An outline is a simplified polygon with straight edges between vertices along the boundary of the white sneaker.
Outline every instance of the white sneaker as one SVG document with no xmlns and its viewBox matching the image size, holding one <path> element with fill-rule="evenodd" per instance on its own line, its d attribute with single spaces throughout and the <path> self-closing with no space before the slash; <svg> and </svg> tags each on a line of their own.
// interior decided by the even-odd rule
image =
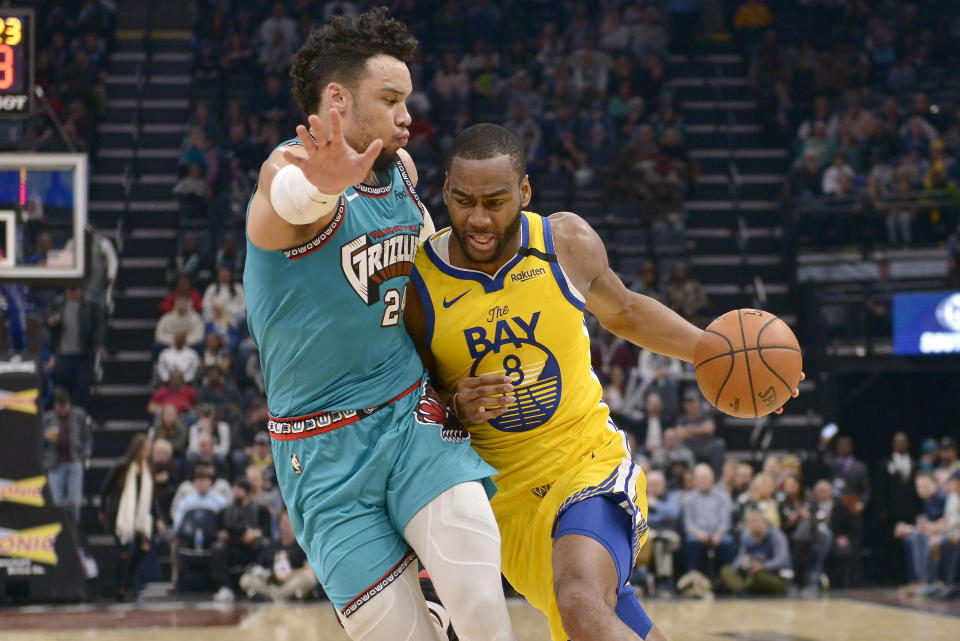
<svg viewBox="0 0 960 641">
<path fill-rule="evenodd" d="M 219 589 L 212 597 L 215 602 L 222 603 L 231 603 L 235 601 L 235 596 L 232 590 L 228 587 L 224 586 Z"/>
</svg>

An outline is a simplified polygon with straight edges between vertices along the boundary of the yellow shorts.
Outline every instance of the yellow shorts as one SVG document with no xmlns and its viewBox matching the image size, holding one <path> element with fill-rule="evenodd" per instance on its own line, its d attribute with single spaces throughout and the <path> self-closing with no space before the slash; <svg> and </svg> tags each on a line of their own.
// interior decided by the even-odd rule
<svg viewBox="0 0 960 641">
<path fill-rule="evenodd" d="M 509 513 L 498 513 L 495 498 L 493 504 L 502 538 L 502 571 L 513 587 L 548 618 L 553 641 L 565 641 L 569 638 L 564 631 L 554 595 L 552 559 L 553 537 L 558 516 L 568 506 L 578 501 L 595 496 L 610 495 L 626 497 L 633 519 L 633 554 L 635 558 L 647 538 L 646 518 L 647 514 L 646 485 L 644 473 L 632 460 L 620 434 L 579 462 L 572 461 L 569 470 L 557 479 L 542 498 L 538 498 L 531 492 L 529 501 L 519 507 L 513 506 Z"/>
</svg>

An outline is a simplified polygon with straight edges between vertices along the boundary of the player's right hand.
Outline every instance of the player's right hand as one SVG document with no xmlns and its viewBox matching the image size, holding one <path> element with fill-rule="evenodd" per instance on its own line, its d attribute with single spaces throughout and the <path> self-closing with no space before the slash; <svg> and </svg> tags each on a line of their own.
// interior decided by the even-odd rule
<svg viewBox="0 0 960 641">
<path fill-rule="evenodd" d="M 365 151 L 359 153 L 346 142 L 343 135 L 340 113 L 335 109 L 330 109 L 330 126 L 328 132 L 322 127 L 320 119 L 317 115 L 309 115 L 308 120 L 309 129 L 303 125 L 297 125 L 296 132 L 306 154 L 307 158 L 291 153 L 288 149 L 283 149 L 283 156 L 286 161 L 300 168 L 304 175 L 321 193 L 334 195 L 338 194 L 348 187 L 364 181 L 383 146 L 383 140 L 376 139 L 370 143 Z"/>
<path fill-rule="evenodd" d="M 467 378 L 460 381 L 454 399 L 454 409 L 461 422 L 465 425 L 475 425 L 499 416 L 507 412 L 510 406 L 516 402 L 515 396 L 510 395 L 513 391 L 512 378 L 505 376 L 486 375 L 478 377 Z"/>
</svg>

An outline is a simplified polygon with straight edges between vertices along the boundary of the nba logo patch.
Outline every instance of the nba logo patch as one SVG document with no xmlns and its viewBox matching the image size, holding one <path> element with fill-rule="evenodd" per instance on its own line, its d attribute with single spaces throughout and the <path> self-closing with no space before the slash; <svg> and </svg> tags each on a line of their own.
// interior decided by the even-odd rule
<svg viewBox="0 0 960 641">
<path fill-rule="evenodd" d="M 291 464 L 296 475 L 302 474 L 302 470 L 299 459 L 297 454 L 293 454 L 291 457 Z"/>
</svg>

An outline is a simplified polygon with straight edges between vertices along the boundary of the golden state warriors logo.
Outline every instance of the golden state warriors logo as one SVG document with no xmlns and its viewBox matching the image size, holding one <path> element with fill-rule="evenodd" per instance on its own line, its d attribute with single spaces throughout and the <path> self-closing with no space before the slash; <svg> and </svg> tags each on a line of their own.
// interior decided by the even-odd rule
<svg viewBox="0 0 960 641">
<path fill-rule="evenodd" d="M 474 360 L 469 376 L 498 375 L 511 377 L 514 385 L 514 395 L 517 400 L 508 412 L 489 421 L 494 428 L 506 432 L 520 432 L 534 429 L 546 423 L 556 412 L 561 396 L 561 376 L 558 361 L 548 349 L 536 340 L 535 334 L 540 318 L 540 312 L 536 312 L 528 320 L 518 316 L 509 316 L 509 310 L 498 306 L 490 310 L 489 325 L 469 328 L 464 331 L 469 353 Z"/>
</svg>

